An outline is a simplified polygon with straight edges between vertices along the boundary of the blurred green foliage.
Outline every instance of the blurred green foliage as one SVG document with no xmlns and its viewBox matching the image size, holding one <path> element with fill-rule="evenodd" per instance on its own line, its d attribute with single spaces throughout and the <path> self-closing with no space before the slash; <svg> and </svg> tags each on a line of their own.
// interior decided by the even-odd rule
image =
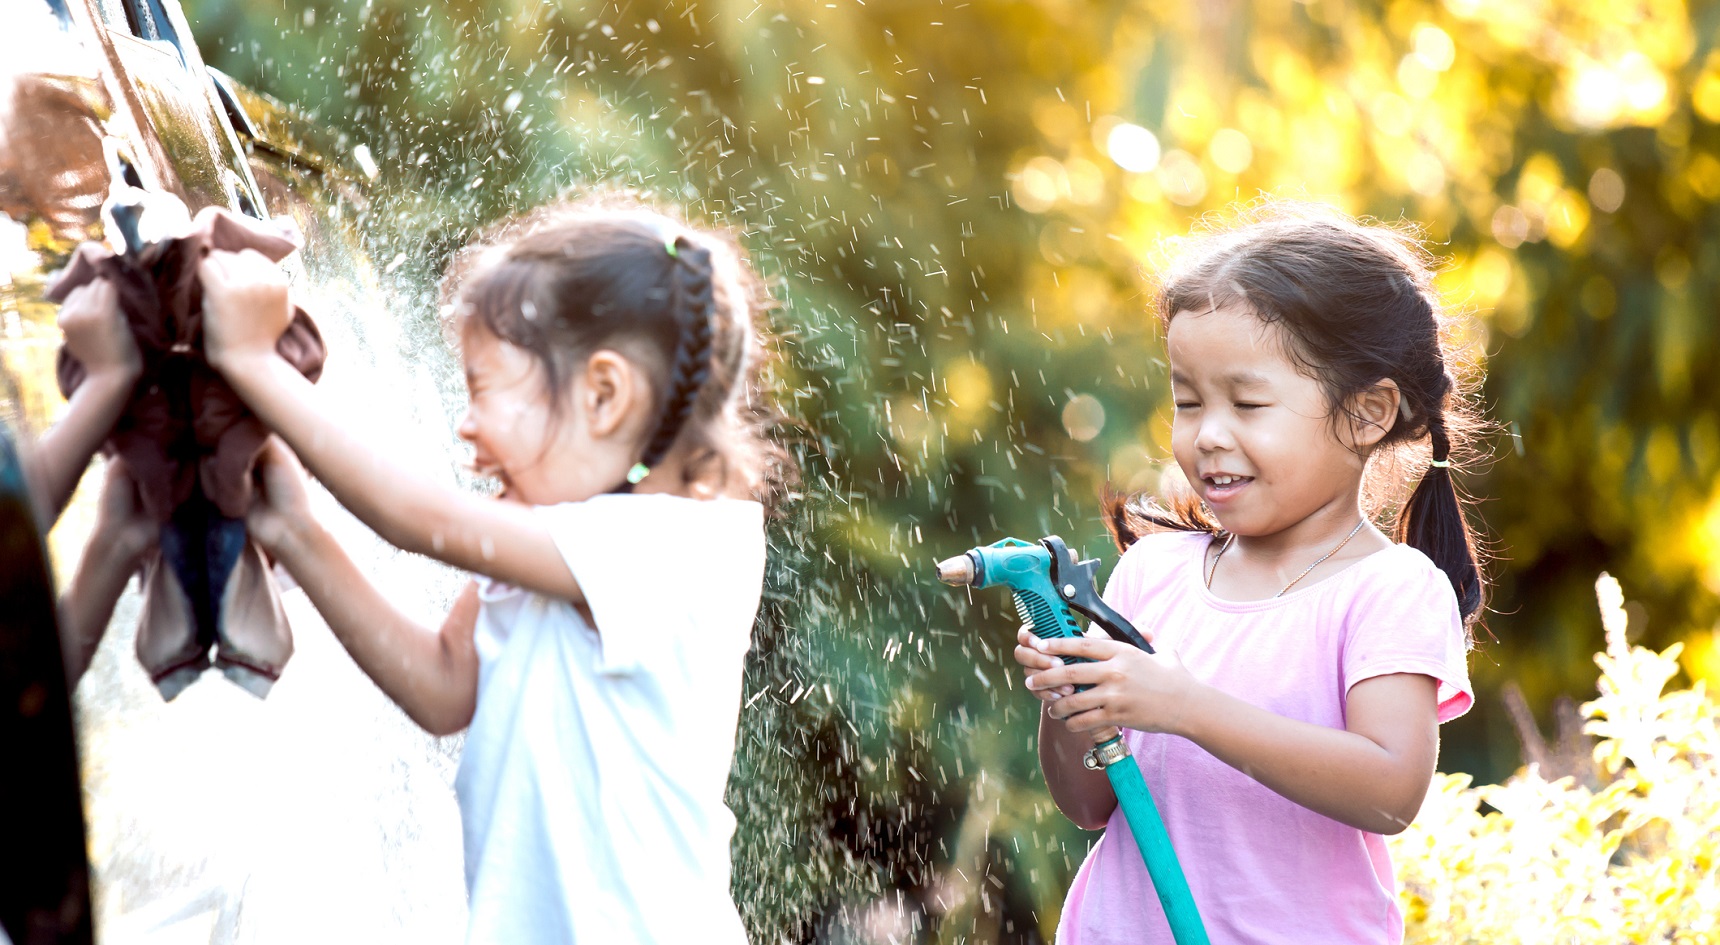
<svg viewBox="0 0 1720 945">
<path fill-rule="evenodd" d="M 1168 457 L 1163 365 L 1139 270 L 1162 237 L 1182 233 L 1203 214 L 1262 193 L 1327 200 L 1354 213 L 1419 222 L 1449 266 L 1440 283 L 1454 309 L 1476 315 L 1463 340 L 1500 433 L 1491 465 L 1467 477 L 1497 553 L 1490 641 L 1471 662 L 1483 698 L 1472 716 L 1447 728 L 1444 766 L 1496 780 L 1518 764 L 1517 743 L 1493 693 L 1515 679 L 1538 707 L 1560 692 L 1589 692 L 1599 628 L 1589 593 L 1594 572 L 1610 569 L 1631 595 L 1631 639 L 1662 647 L 1687 626 L 1686 670 L 1720 678 L 1720 540 L 1720 432 L 1714 281 L 1720 277 L 1720 4 L 1652 0 L 1555 4 L 1530 0 L 1179 4 L 898 0 L 561 3 L 524 0 L 185 0 L 207 61 L 297 106 L 379 163 L 378 193 L 360 221 L 375 256 L 426 283 L 473 227 L 582 183 L 637 185 L 738 230 L 778 285 L 781 397 L 807 430 L 808 497 L 775 536 L 778 551 L 735 789 L 743 823 L 736 882 L 761 941 L 856 923 L 949 941 L 1047 936 L 1086 840 L 1050 808 L 1032 754 L 1034 703 L 1012 687 L 1011 621 L 992 600 L 966 600 L 929 584 L 930 562 L 983 540 L 1059 532 L 1092 555 L 1105 549 L 1094 500 L 1102 483 L 1150 490 Z M 433 319 L 423 295 L 398 318 Z M 839 903 L 872 903 L 865 915 L 838 916 Z"/>
</svg>

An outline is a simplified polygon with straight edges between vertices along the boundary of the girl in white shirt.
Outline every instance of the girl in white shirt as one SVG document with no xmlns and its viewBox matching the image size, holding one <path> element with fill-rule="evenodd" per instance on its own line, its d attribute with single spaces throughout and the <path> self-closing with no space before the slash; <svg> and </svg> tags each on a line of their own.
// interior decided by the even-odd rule
<svg viewBox="0 0 1720 945">
<path fill-rule="evenodd" d="M 501 482 L 503 502 L 434 481 L 371 447 L 273 348 L 290 316 L 284 276 L 259 256 L 213 253 L 202 267 L 208 359 L 342 503 L 391 543 L 475 573 L 438 632 L 417 625 L 385 601 L 307 511 L 301 476 L 287 451 L 275 446 L 262 464 L 262 500 L 246 521 L 252 535 L 293 573 L 358 664 L 423 728 L 439 735 L 469 728 L 456 785 L 464 831 L 471 942 L 745 942 L 745 934 L 729 891 L 732 815 L 722 801 L 734 747 L 744 657 L 760 597 L 765 560 L 764 505 L 792 468 L 763 432 L 773 415 L 758 390 L 760 283 L 733 242 L 635 205 L 588 203 L 543 209 L 507 225 L 457 259 L 448 277 L 471 402 L 457 433 L 473 446 L 477 468 Z"/>
</svg>

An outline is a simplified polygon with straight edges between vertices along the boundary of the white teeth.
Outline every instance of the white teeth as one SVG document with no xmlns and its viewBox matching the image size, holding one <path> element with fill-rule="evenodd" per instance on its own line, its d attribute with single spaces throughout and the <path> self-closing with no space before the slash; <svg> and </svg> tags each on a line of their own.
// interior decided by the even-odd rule
<svg viewBox="0 0 1720 945">
<path fill-rule="evenodd" d="M 1225 475 L 1210 477 L 1208 481 L 1217 486 L 1224 486 L 1241 481 L 1244 477 Z"/>
</svg>

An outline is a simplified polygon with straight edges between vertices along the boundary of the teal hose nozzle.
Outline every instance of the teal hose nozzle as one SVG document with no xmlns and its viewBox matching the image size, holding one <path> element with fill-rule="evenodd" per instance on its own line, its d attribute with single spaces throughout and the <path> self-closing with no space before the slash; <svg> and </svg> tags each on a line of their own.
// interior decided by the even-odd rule
<svg viewBox="0 0 1720 945">
<path fill-rule="evenodd" d="M 937 563 L 937 578 L 945 584 L 978 588 L 1005 586 L 1011 590 L 1019 616 L 1041 640 L 1082 636 L 1074 615 L 1079 612 L 1114 638 L 1150 653 L 1154 650 L 1134 626 L 1101 599 L 1096 586 L 1097 560 L 1079 561 L 1059 537 L 1049 536 L 1036 544 L 1008 538 Z M 1103 769 L 1138 846 L 1177 945 L 1206 945 L 1209 941 L 1190 890 L 1151 795 L 1117 728 L 1108 728 L 1094 734 L 1095 746 L 1084 761 L 1091 770 Z"/>
<path fill-rule="evenodd" d="M 1102 600 L 1096 586 L 1097 559 L 1080 561 L 1058 536 L 1050 536 L 1034 544 L 1010 537 L 937 563 L 937 578 L 947 585 L 983 588 L 1001 585 L 1009 587 L 1022 620 L 1042 639 L 1082 636 L 1073 616 L 1078 612 L 1114 638 L 1150 653 L 1154 650 L 1130 622 Z"/>
</svg>

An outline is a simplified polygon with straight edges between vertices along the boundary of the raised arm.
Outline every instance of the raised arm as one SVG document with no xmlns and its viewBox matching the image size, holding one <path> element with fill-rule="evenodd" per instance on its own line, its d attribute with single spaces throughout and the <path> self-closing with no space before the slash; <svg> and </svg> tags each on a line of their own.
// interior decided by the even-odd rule
<svg viewBox="0 0 1720 945">
<path fill-rule="evenodd" d="M 386 540 L 402 549 L 432 557 L 459 568 L 576 603 L 584 597 L 547 530 L 523 506 L 497 502 L 439 482 L 375 449 L 316 388 L 275 352 L 274 346 L 291 319 L 284 274 L 260 254 L 212 253 L 199 270 L 204 288 L 206 355 L 256 415 L 277 432 L 338 500 Z"/>
<path fill-rule="evenodd" d="M 1151 655 L 1108 640 L 1073 639 L 1046 641 L 1046 652 L 1095 660 L 1034 673 L 1028 686 L 1036 690 L 1080 683 L 1094 687 L 1051 703 L 1046 711 L 1078 734 L 1111 725 L 1182 736 L 1289 800 L 1347 825 L 1380 834 L 1395 834 L 1407 827 L 1419 810 L 1438 758 L 1436 681 L 1420 674 L 1393 674 L 1363 680 L 1350 689 L 1346 704 L 1346 729 L 1336 729 L 1282 717 L 1194 679 L 1167 650 Z"/>
<path fill-rule="evenodd" d="M 260 497 L 246 521 L 251 536 L 292 573 L 330 628 L 363 671 L 422 728 L 435 735 L 453 734 L 468 726 L 475 710 L 479 667 L 473 639 L 478 603 L 476 582 L 468 582 L 439 630 L 432 630 L 407 617 L 381 595 L 328 532 L 309 513 L 301 473 L 289 452 L 273 439 L 259 461 Z"/>
<path fill-rule="evenodd" d="M 82 363 L 87 375 L 70 399 L 65 415 L 26 452 L 23 459 L 30 482 L 35 515 L 43 533 L 51 528 L 71 496 L 90 461 L 119 418 L 141 374 L 141 357 L 119 310 L 116 290 L 108 280 L 98 279 L 71 291 L 61 306 L 58 320 L 68 351 Z"/>
</svg>

